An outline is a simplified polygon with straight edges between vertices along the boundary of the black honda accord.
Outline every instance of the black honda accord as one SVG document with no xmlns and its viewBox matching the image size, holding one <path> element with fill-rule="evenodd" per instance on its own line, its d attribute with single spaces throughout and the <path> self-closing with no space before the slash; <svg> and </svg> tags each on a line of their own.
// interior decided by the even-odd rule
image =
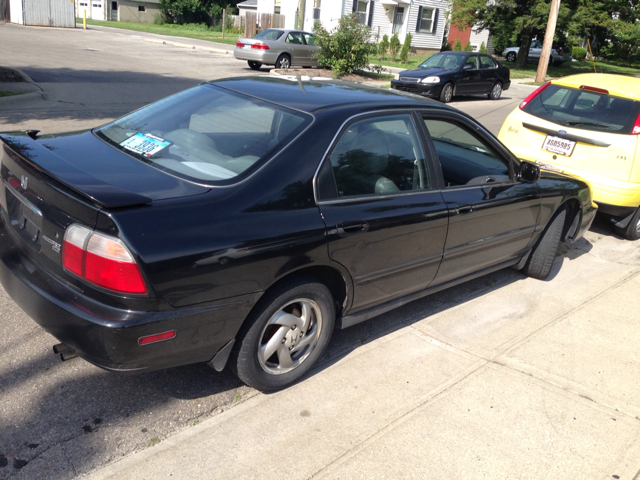
<svg viewBox="0 0 640 480">
<path fill-rule="evenodd" d="M 456 95 L 486 95 L 489 99 L 498 100 L 503 90 L 507 90 L 510 86 L 510 69 L 502 65 L 488 54 L 468 52 L 441 52 L 430 57 L 416 68 L 400 72 L 398 79 L 391 82 L 394 89 L 406 91 L 437 99 L 444 103 L 448 103 Z"/>
<path fill-rule="evenodd" d="M 492 135 L 470 117 L 440 103 L 397 92 L 343 82 L 300 78 L 250 77 L 206 83 L 157 102 L 94 130 L 55 135 L 40 135 L 35 131 L 2 134 L 1 170 L 0 279 L 6 291 L 24 311 L 62 343 L 55 348 L 67 356 L 75 354 L 105 369 L 123 372 L 146 371 L 205 361 L 219 371 L 227 365 L 247 384 L 266 391 L 288 386 L 305 374 L 321 356 L 335 328 L 345 328 L 416 299 L 509 265 L 541 280 L 549 276 L 559 242 L 577 240 L 589 226 L 596 212 L 587 183 L 517 159 Z"/>
</svg>

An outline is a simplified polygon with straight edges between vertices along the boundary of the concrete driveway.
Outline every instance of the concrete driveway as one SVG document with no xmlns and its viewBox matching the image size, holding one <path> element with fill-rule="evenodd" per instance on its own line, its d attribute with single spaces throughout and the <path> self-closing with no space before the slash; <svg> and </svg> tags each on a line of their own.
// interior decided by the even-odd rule
<svg viewBox="0 0 640 480">
<path fill-rule="evenodd" d="M 336 331 L 324 360 L 306 380 L 283 392 L 265 395 L 243 386 L 229 373 L 218 374 L 202 364 L 136 376 L 114 376 L 77 359 L 63 364 L 49 350 L 56 341 L 28 318 L 0 288 L 0 479 L 71 478 L 87 474 L 92 478 L 519 478 L 637 478 L 640 467 L 640 321 L 639 317 L 640 251 L 637 244 L 617 239 L 601 221 L 584 238 L 560 253 L 549 281 L 534 281 L 513 270 L 501 271 L 426 298 L 344 331 Z M 142 105 L 205 80 L 233 75 L 258 74 L 227 54 L 204 50 L 210 44 L 109 29 L 76 30 L 27 28 L 0 23 L 0 65 L 20 68 L 35 80 L 42 93 L 23 100 L 0 103 L 0 131 L 32 127 L 48 133 L 81 129 L 101 124 Z M 532 90 L 516 84 L 498 101 L 458 98 L 452 105 L 473 115 L 496 134 L 505 116 Z M 160 43 L 164 41 L 201 47 L 196 49 Z"/>
</svg>

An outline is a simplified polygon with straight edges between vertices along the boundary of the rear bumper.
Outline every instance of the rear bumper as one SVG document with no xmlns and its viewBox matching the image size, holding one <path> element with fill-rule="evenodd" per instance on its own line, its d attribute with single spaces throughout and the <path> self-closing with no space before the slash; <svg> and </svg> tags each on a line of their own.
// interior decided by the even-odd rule
<svg viewBox="0 0 640 480">
<path fill-rule="evenodd" d="M 259 62 L 263 64 L 271 65 L 275 65 L 278 55 L 274 53 L 268 51 L 255 49 L 246 49 L 236 48 L 234 51 L 234 56 L 236 59 Z"/>
<path fill-rule="evenodd" d="M 42 271 L 14 245 L 6 230 L 4 222 L 0 220 L 0 282 L 5 290 L 21 309 L 53 336 L 75 350 L 80 357 L 98 366 L 108 370 L 125 372 L 148 371 L 211 360 L 218 351 L 237 334 L 242 322 L 260 294 L 245 295 L 195 308 L 174 309 L 167 306 L 167 311 L 135 311 L 120 309 L 95 302 L 62 281 Z M 174 339 L 141 346 L 137 343 L 140 337 L 165 332 L 172 330 L 177 331 Z"/>
</svg>

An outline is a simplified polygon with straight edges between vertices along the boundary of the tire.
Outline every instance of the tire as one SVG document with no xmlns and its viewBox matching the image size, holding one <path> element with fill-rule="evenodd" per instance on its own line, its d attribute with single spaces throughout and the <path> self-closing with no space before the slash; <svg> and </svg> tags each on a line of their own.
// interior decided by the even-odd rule
<svg viewBox="0 0 640 480">
<path fill-rule="evenodd" d="M 286 54 L 282 54 L 277 58 L 276 63 L 276 68 L 283 69 L 289 69 L 291 66 L 291 61 L 290 57 Z"/>
<path fill-rule="evenodd" d="M 511 62 L 515 62 L 517 56 L 515 52 L 510 52 L 508 53 L 507 53 L 506 57 L 505 57 L 507 61 Z"/>
<path fill-rule="evenodd" d="M 563 208 L 555 214 L 553 218 L 549 223 L 534 247 L 522 271 L 527 275 L 531 277 L 543 280 L 547 278 L 551 271 L 558 248 L 566 217 L 566 210 Z"/>
<path fill-rule="evenodd" d="M 247 63 L 252 70 L 258 70 L 261 68 L 262 64 L 262 63 L 254 61 L 248 61 Z"/>
<path fill-rule="evenodd" d="M 500 98 L 502 91 L 502 85 L 500 82 L 496 82 L 493 86 L 489 94 L 488 93 L 488 98 L 491 100 L 497 100 Z"/>
<path fill-rule="evenodd" d="M 335 322 L 335 307 L 333 297 L 326 286 L 311 278 L 298 278 L 283 283 L 264 295 L 249 316 L 237 338 L 237 342 L 229 360 L 230 367 L 243 383 L 262 391 L 273 391 L 290 386 L 306 374 L 314 365 L 329 343 Z"/>
<path fill-rule="evenodd" d="M 440 94 L 439 99 L 442 103 L 449 103 L 451 100 L 453 96 L 453 87 L 451 83 L 448 83 L 444 85 Z"/>
<path fill-rule="evenodd" d="M 623 228 L 618 227 L 614 225 L 613 229 L 616 234 L 628 240 L 636 240 L 640 238 L 640 207 L 638 207 L 632 217 L 627 227 Z"/>
</svg>

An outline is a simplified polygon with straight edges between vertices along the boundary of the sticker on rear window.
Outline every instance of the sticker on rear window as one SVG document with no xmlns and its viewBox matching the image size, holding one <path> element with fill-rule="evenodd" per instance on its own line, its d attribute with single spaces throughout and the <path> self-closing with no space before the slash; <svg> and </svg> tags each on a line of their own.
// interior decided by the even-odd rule
<svg viewBox="0 0 640 480">
<path fill-rule="evenodd" d="M 163 139 L 150 134 L 146 134 L 139 132 L 119 144 L 123 147 L 129 150 L 147 157 L 151 157 L 172 144 L 172 142 Z"/>
</svg>

